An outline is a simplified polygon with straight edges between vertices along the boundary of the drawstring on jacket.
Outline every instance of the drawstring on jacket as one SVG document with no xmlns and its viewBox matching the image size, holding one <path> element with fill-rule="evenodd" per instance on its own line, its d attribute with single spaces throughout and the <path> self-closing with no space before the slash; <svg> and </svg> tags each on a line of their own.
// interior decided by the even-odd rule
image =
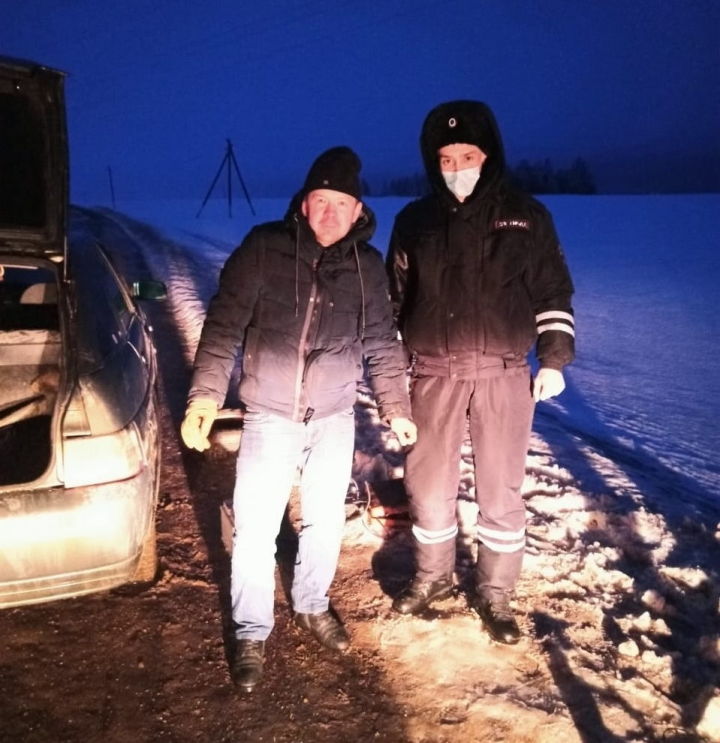
<svg viewBox="0 0 720 743">
<path fill-rule="evenodd" d="M 295 218 L 296 223 L 295 238 L 295 317 L 298 317 L 299 309 L 299 253 L 300 231 L 300 226 L 296 216 Z"/>
<path fill-rule="evenodd" d="M 357 246 L 357 242 L 353 241 L 354 254 L 357 267 L 360 286 L 361 300 L 361 329 L 360 336 L 361 342 L 364 338 L 365 330 L 365 296 L 363 279 Z"/>
</svg>

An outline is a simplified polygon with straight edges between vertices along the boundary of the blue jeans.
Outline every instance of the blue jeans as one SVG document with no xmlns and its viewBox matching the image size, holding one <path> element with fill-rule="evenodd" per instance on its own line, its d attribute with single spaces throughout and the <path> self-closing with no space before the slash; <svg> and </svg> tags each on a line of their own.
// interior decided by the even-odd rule
<svg viewBox="0 0 720 743">
<path fill-rule="evenodd" d="M 328 591 L 336 570 L 345 522 L 345 498 L 350 480 L 354 445 L 354 415 L 352 409 L 331 416 L 303 423 L 263 412 L 247 410 L 238 457 L 233 503 L 235 527 L 231 565 L 231 603 L 236 637 L 240 639 L 266 640 L 274 625 L 275 561 L 276 539 L 298 467 L 302 470 L 300 500 L 302 523 L 291 594 L 293 610 L 304 613 L 318 613 L 329 609 Z"/>
</svg>

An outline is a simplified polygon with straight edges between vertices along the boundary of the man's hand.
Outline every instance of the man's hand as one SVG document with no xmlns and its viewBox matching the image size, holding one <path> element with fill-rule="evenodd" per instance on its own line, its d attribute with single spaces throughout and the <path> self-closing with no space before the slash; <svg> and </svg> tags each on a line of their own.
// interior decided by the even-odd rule
<svg viewBox="0 0 720 743">
<path fill-rule="evenodd" d="M 202 398 L 191 400 L 186 410 L 185 417 L 181 425 L 181 436 L 183 441 L 188 448 L 195 449 L 201 452 L 209 448 L 210 444 L 208 437 L 211 428 L 218 414 L 218 407 L 214 400 Z"/>
<path fill-rule="evenodd" d="M 565 389 L 565 382 L 562 372 L 549 368 L 541 368 L 533 381 L 533 397 L 536 402 L 549 399 L 560 394 Z"/>
<path fill-rule="evenodd" d="M 399 417 L 391 419 L 390 424 L 391 430 L 394 432 L 402 446 L 408 446 L 414 444 L 417 439 L 417 429 L 415 424 L 408 418 Z"/>
</svg>

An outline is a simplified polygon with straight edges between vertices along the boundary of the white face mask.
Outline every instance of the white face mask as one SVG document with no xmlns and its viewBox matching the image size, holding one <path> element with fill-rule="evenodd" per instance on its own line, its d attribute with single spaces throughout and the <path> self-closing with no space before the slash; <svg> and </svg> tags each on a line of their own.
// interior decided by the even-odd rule
<svg viewBox="0 0 720 743">
<path fill-rule="evenodd" d="M 446 171 L 441 173 L 448 188 L 458 199 L 463 200 L 472 193 L 480 177 L 480 166 L 456 171 Z"/>
</svg>

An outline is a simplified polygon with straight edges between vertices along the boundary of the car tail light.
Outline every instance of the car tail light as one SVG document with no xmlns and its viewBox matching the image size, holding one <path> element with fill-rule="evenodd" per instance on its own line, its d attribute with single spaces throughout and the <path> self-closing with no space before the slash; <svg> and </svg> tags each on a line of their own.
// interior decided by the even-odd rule
<svg viewBox="0 0 720 743">
<path fill-rule="evenodd" d="M 111 434 L 99 436 L 78 436 L 64 439 L 63 444 L 64 483 L 66 487 L 73 487 L 117 481 L 129 478 L 141 472 L 144 462 L 143 450 L 140 436 L 135 423 L 126 428 Z"/>
</svg>

